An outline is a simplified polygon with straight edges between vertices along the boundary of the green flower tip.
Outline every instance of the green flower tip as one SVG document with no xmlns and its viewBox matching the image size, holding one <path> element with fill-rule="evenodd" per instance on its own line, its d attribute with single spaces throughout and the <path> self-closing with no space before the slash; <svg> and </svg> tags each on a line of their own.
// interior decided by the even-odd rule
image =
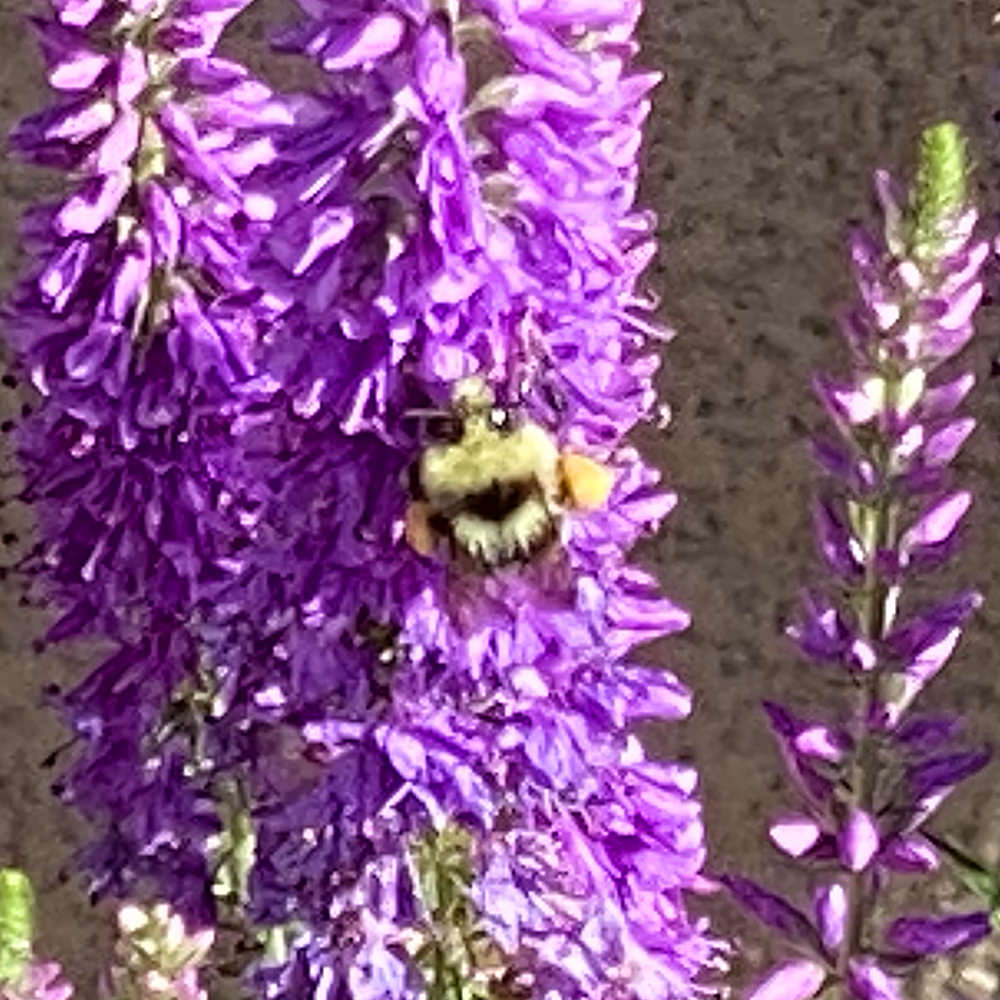
<svg viewBox="0 0 1000 1000">
<path fill-rule="evenodd" d="M 968 179 L 970 171 L 966 140 L 960 129 L 954 122 L 946 121 L 928 127 L 921 133 L 918 166 L 910 197 L 910 215 L 912 222 L 911 245 L 916 256 L 925 259 L 936 257 L 948 235 L 950 225 L 968 205 Z"/>
<path fill-rule="evenodd" d="M 23 871 L 13 868 L 0 869 L 0 985 L 19 981 L 30 961 L 32 948 L 34 896 L 30 880 Z"/>
</svg>

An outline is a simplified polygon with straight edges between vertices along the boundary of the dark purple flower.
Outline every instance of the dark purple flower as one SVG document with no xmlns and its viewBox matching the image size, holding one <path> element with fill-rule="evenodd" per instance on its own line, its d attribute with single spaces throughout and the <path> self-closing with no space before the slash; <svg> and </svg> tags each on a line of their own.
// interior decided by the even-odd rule
<svg viewBox="0 0 1000 1000">
<path fill-rule="evenodd" d="M 751 880 L 738 876 L 725 875 L 720 880 L 733 894 L 738 901 L 766 924 L 796 943 L 820 950 L 816 929 L 806 915 L 779 896 L 763 888 Z"/>
<path fill-rule="evenodd" d="M 872 958 L 861 957 L 850 960 L 847 980 L 853 1000 L 904 1000 L 899 981 L 885 972 Z"/>
<path fill-rule="evenodd" d="M 976 912 L 948 917 L 911 917 L 899 918 L 893 922 L 886 934 L 889 944 L 905 952 L 920 956 L 953 952 L 972 945 L 991 934 L 990 914 L 984 910 Z"/>
<path fill-rule="evenodd" d="M 38 544 L 23 562 L 34 597 L 53 604 L 60 616 L 47 635 L 53 641 L 85 634 L 111 639 L 118 647 L 75 689 L 54 699 L 84 746 L 56 788 L 96 823 L 99 839 L 82 854 L 95 892 L 126 893 L 137 880 L 153 878 L 168 899 L 201 923 L 211 918 L 212 905 L 203 840 L 217 828 L 205 771 L 190 772 L 191 736 L 164 721 L 179 690 L 197 676 L 201 655 L 195 629 L 239 564 L 239 551 L 251 540 L 253 512 L 231 486 L 236 468 L 235 429 L 244 406 L 271 391 L 257 379 L 258 295 L 244 261 L 274 205 L 245 180 L 249 172 L 275 155 L 270 133 L 289 115 L 243 67 L 211 55 L 221 31 L 247 0 L 184 0 L 167 6 L 130 0 L 53 1 L 51 16 L 33 19 L 53 87 L 61 93 L 53 107 L 23 120 L 10 138 L 13 149 L 29 161 L 70 171 L 73 184 L 58 201 L 32 209 L 23 220 L 24 245 L 34 260 L 8 303 L 6 327 L 15 369 L 29 381 L 39 404 L 17 430 L 17 451 L 25 481 L 21 496 L 36 512 Z"/>
</svg>

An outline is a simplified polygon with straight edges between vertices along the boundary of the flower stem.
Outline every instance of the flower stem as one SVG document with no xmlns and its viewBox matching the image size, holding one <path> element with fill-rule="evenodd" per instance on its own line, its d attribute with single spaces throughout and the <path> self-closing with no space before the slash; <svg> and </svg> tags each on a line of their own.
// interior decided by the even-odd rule
<svg viewBox="0 0 1000 1000">
<path fill-rule="evenodd" d="M 894 620 L 898 597 L 898 585 L 886 580 L 879 567 L 879 553 L 894 551 L 898 538 L 899 504 L 892 490 L 892 449 L 890 430 L 877 437 L 870 450 L 870 457 L 879 485 L 878 495 L 868 504 L 859 507 L 859 534 L 864 550 L 864 578 L 856 597 L 856 620 L 859 635 L 874 646 L 884 639 Z M 850 772 L 849 806 L 870 816 L 875 814 L 875 794 L 879 777 L 879 760 L 877 738 L 871 727 L 872 714 L 881 696 L 883 665 L 877 660 L 873 669 L 854 675 L 857 693 L 853 735 L 855 750 Z M 847 887 L 847 921 L 837 969 L 843 983 L 844 1000 L 851 1000 L 846 978 L 851 958 L 864 950 L 870 899 L 869 872 L 862 870 L 851 874 Z M 891 428 L 899 403 L 905 374 L 894 364 L 879 364 L 883 387 L 883 418 Z M 905 306 L 898 324 L 908 324 L 910 309 Z"/>
</svg>

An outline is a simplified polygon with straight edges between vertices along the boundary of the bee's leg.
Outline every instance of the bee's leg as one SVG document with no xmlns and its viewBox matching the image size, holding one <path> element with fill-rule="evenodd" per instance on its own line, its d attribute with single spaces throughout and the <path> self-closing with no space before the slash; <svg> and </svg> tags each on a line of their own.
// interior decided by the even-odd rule
<svg viewBox="0 0 1000 1000">
<path fill-rule="evenodd" d="M 568 501 L 570 506 L 583 511 L 592 511 L 604 507 L 607 502 L 614 485 L 614 474 L 610 468 L 586 456 L 566 451 L 560 457 L 561 485 L 560 492 L 565 493 L 562 503 Z"/>
<path fill-rule="evenodd" d="M 429 559 L 433 554 L 436 547 L 436 540 L 429 505 L 422 500 L 414 500 L 407 505 L 405 517 L 405 536 L 410 547 L 420 555 Z"/>
</svg>

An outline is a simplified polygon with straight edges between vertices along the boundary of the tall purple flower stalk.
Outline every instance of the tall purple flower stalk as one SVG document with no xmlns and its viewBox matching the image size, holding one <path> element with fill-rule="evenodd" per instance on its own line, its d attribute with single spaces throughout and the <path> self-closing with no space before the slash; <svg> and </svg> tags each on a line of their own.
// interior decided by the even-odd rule
<svg viewBox="0 0 1000 1000">
<path fill-rule="evenodd" d="M 830 988 L 847 1000 L 894 1000 L 902 997 L 899 978 L 926 955 L 956 950 L 989 933 L 988 913 L 896 919 L 880 941 L 873 919 L 876 901 L 891 872 L 924 873 L 938 866 L 938 854 L 920 828 L 957 784 L 986 765 L 990 751 L 957 746 L 960 719 L 909 711 L 916 697 L 946 664 L 981 597 L 965 590 L 920 610 L 908 607 L 906 584 L 949 558 L 972 496 L 951 484 L 948 467 L 976 423 L 956 412 L 975 381 L 970 372 L 939 374 L 937 369 L 961 350 L 973 334 L 972 317 L 983 291 L 979 273 L 989 249 L 973 235 L 977 215 L 966 194 L 965 140 L 949 122 L 924 131 L 918 172 L 908 198 L 882 170 L 876 174 L 876 188 L 885 220 L 881 240 L 858 228 L 851 234 L 850 249 L 861 300 L 841 324 L 853 363 L 849 380 L 817 377 L 815 386 L 835 433 L 814 438 L 814 453 L 828 484 L 817 501 L 815 522 L 819 548 L 834 583 L 827 593 L 807 592 L 803 619 L 788 632 L 814 665 L 841 672 L 851 707 L 837 718 L 798 712 L 772 702 L 764 706 L 799 801 L 798 811 L 779 818 L 769 830 L 774 844 L 817 874 L 811 913 L 741 876 L 724 879 L 737 899 L 795 946 L 802 956 L 781 964 L 753 991 L 754 1000 L 807 1000 Z"/>
<path fill-rule="evenodd" d="M 702 923 L 687 917 L 685 891 L 697 885 L 705 847 L 694 771 L 647 758 L 629 727 L 638 719 L 687 715 L 690 695 L 672 675 L 633 660 L 634 646 L 685 627 L 689 616 L 659 594 L 654 577 L 626 563 L 625 552 L 675 504 L 623 437 L 654 406 L 651 299 L 637 293 L 637 280 L 655 250 L 652 215 L 632 210 L 641 130 L 657 75 L 628 73 L 639 5 L 310 1 L 302 24 L 282 35 L 282 46 L 312 55 L 328 73 L 326 88 L 293 101 L 298 119 L 264 178 L 279 205 L 258 261 L 258 278 L 273 319 L 259 367 L 280 388 L 240 416 L 241 491 L 255 500 L 253 535 L 228 594 L 219 599 L 205 649 L 226 694 L 208 736 L 209 757 L 241 771 L 254 817 L 257 858 L 249 878 L 249 908 L 257 924 L 288 928 L 289 949 L 259 968 L 267 995 L 452 996 L 428 927 L 438 909 L 427 896 L 426 844 L 457 826 L 470 833 L 467 892 L 477 928 L 502 955 L 493 989 L 534 997 L 688 997 L 718 952 Z M 566 513 L 555 558 L 472 575 L 412 550 L 404 536 L 408 470 L 429 442 L 418 412 L 449 411 L 455 387 L 478 375 L 514 421 L 534 420 L 559 444 L 609 468 L 613 484 L 604 510 Z"/>
<path fill-rule="evenodd" d="M 59 200 L 28 211 L 22 237 L 34 261 L 9 303 L 6 326 L 15 370 L 31 383 L 37 407 L 17 430 L 16 445 L 25 481 L 21 495 L 36 515 L 38 544 L 22 563 L 38 598 L 52 603 L 62 614 L 47 636 L 51 642 L 86 633 L 115 643 L 110 656 L 71 692 L 51 692 L 77 737 L 78 755 L 56 788 L 96 824 L 98 837 L 83 859 L 95 892 L 124 893 L 142 877 L 153 877 L 159 894 L 206 921 L 212 908 L 202 842 L 216 821 L 181 740 L 157 741 L 155 734 L 178 686 L 194 676 L 201 655 L 194 630 L 248 535 L 243 510 L 223 485 L 233 461 L 234 422 L 246 399 L 263 391 L 254 368 L 258 334 L 253 287 L 244 273 L 247 246 L 274 206 L 243 181 L 275 152 L 269 132 L 289 118 L 285 109 L 239 65 L 211 55 L 223 27 L 249 0 L 53 0 L 51 16 L 31 18 L 57 99 L 53 106 L 22 121 L 11 136 L 12 149 L 31 162 L 67 171 L 69 189 Z"/>
<path fill-rule="evenodd" d="M 198 926 L 212 921 L 219 873 L 269 944 L 255 972 L 266 995 L 371 998 L 499 996 L 667 1000 L 695 995 L 700 973 L 718 962 L 718 945 L 686 911 L 686 891 L 698 886 L 705 845 L 693 770 L 648 759 L 630 728 L 637 720 L 687 715 L 691 697 L 675 676 L 632 659 L 634 646 L 685 627 L 688 619 L 624 553 L 674 506 L 623 436 L 654 408 L 651 298 L 636 285 L 655 248 L 653 215 L 634 211 L 636 158 L 655 74 L 629 74 L 638 3 L 373 3 L 303 1 L 307 18 L 282 44 L 317 58 L 330 75 L 325 90 L 280 104 L 240 67 L 211 55 L 221 29 L 247 0 L 63 0 L 37 26 L 61 104 L 21 124 L 13 145 L 34 161 L 71 170 L 80 184 L 62 203 L 30 213 L 25 235 L 39 262 L 14 295 L 10 325 L 16 365 L 33 383 L 41 404 L 17 435 L 41 542 L 25 563 L 43 596 L 64 610 L 49 639 L 88 633 L 111 638 L 119 648 L 74 691 L 52 694 L 83 744 L 60 787 L 98 826 L 99 838 L 83 859 L 96 891 L 125 895 L 146 884 Z M 473 575 L 415 552 L 404 539 L 408 470 L 430 441 L 416 411 L 449 410 L 457 386 L 475 374 L 514 422 L 532 421 L 555 446 L 604 471 L 611 485 L 604 507 L 560 513 L 558 546 L 544 559 Z M 461 907 L 440 896 L 442 885 L 458 885 Z"/>
</svg>

